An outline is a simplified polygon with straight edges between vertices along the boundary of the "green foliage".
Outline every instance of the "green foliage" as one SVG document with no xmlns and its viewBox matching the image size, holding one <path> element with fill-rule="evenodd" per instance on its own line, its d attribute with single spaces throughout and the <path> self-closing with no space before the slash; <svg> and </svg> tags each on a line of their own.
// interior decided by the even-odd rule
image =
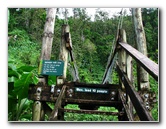
<svg viewBox="0 0 166 129">
<path fill-rule="evenodd" d="M 158 62 L 158 43 L 159 45 L 158 40 L 158 21 L 159 19 L 158 14 L 158 10 L 157 8 L 153 9 L 155 8 L 144 8 L 143 10 L 143 14 L 142 12 L 144 26 L 146 37 L 147 46 L 148 52 L 148 56 L 153 60 L 156 62 Z"/>
<path fill-rule="evenodd" d="M 35 72 L 33 71 L 37 68 L 36 67 L 30 66 L 23 66 L 18 68 L 12 63 L 15 62 L 9 59 L 8 66 L 8 120 L 11 121 L 26 120 L 30 120 L 31 118 L 30 113 L 31 115 L 31 111 L 30 106 L 32 102 L 27 99 L 28 95 L 28 90 L 29 84 L 37 84 L 38 82 L 38 80 Z"/>
<path fill-rule="evenodd" d="M 8 33 L 9 38 L 8 49 L 8 53 L 11 59 L 16 59 L 18 62 L 18 64 L 22 64 L 20 65 L 21 67 L 23 63 L 24 64 L 38 65 L 37 64 L 40 53 L 38 44 L 37 44 L 34 42 L 30 41 L 29 36 L 25 30 L 22 30 L 16 29 Z"/>
<path fill-rule="evenodd" d="M 65 113 L 65 116 L 64 117 L 66 121 L 118 121 L 117 116 L 100 115 L 92 114 L 85 114 L 69 113 Z M 98 111 L 105 111 L 112 112 L 116 112 L 118 111 L 114 108 L 108 107 L 104 107 L 102 106 L 98 108 Z M 68 104 L 68 105 L 64 107 L 67 109 L 71 109 L 78 110 L 80 109 L 78 105 L 72 104 Z"/>
</svg>

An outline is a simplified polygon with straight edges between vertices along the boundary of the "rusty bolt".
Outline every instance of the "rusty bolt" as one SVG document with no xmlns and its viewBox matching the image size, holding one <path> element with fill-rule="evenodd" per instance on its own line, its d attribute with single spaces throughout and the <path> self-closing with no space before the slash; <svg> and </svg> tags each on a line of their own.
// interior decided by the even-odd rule
<svg viewBox="0 0 166 129">
<path fill-rule="evenodd" d="M 69 94 L 69 97 L 72 97 L 72 94 Z"/>
<path fill-rule="evenodd" d="M 38 87 L 37 89 L 37 93 L 40 93 L 41 91 L 41 87 Z"/>
<path fill-rule="evenodd" d="M 57 89 L 57 93 L 60 93 L 61 90 L 59 89 Z"/>
<path fill-rule="evenodd" d="M 144 97 L 147 98 L 149 97 L 149 94 L 144 94 Z"/>
<path fill-rule="evenodd" d="M 38 95 L 37 100 L 40 100 L 40 97 Z"/>
<path fill-rule="evenodd" d="M 146 105 L 149 105 L 148 101 L 147 103 L 146 101 Z"/>
<path fill-rule="evenodd" d="M 51 85 L 51 93 L 54 93 L 54 89 L 55 85 Z"/>
<path fill-rule="evenodd" d="M 69 92 L 72 93 L 73 93 L 73 89 L 69 89 Z"/>
<path fill-rule="evenodd" d="M 145 107 L 149 110 L 150 110 L 150 107 L 148 106 Z"/>
<path fill-rule="evenodd" d="M 111 100 L 114 100 L 114 97 L 111 97 Z"/>
<path fill-rule="evenodd" d="M 111 94 L 112 95 L 114 96 L 116 94 L 115 91 L 112 91 Z"/>
<path fill-rule="evenodd" d="M 126 97 L 126 93 L 122 94 L 125 96 L 123 97 Z"/>
</svg>

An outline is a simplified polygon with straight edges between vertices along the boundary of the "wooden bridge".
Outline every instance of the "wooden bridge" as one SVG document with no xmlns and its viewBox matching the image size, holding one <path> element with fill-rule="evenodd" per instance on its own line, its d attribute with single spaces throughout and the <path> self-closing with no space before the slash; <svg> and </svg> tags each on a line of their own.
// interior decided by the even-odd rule
<svg viewBox="0 0 166 129">
<path fill-rule="evenodd" d="M 129 62 L 124 62 L 128 60 L 124 58 L 124 55 L 120 55 L 118 61 L 116 62 L 116 66 L 119 77 L 119 84 L 89 84 L 81 83 L 76 81 L 74 82 L 70 82 L 64 79 L 63 75 L 58 78 L 56 83 L 57 85 L 48 86 L 47 80 L 47 76 L 43 74 L 43 77 L 39 78 L 40 82 L 36 85 L 30 85 L 29 90 L 29 99 L 34 100 L 35 102 L 34 106 L 39 108 L 34 108 L 34 114 L 40 114 L 38 115 L 34 115 L 32 119 L 44 120 L 41 116 L 42 112 L 48 113 L 50 117 L 49 120 L 54 121 L 64 120 L 64 112 L 76 113 L 95 114 L 101 114 L 117 116 L 119 121 L 134 121 L 134 113 L 138 115 L 140 121 L 152 121 L 154 120 L 150 114 L 149 109 L 153 104 L 155 100 L 155 96 L 151 92 L 147 91 L 142 92 L 136 90 L 132 84 L 131 80 L 129 78 L 129 74 L 125 72 L 127 69 L 131 69 L 130 65 L 131 61 Z M 107 68 L 103 78 L 103 82 L 106 78 L 106 75 L 109 70 L 108 70 L 111 65 L 116 54 L 125 54 L 123 53 L 118 53 L 123 50 L 126 54 L 128 58 L 130 56 L 142 67 L 158 82 L 158 64 L 155 63 L 134 48 L 128 44 L 119 40 L 122 38 L 120 33 L 118 39 L 110 61 L 107 66 Z M 69 45 L 64 45 L 68 48 L 65 50 L 69 51 L 72 57 L 71 41 L 69 38 L 70 33 L 64 31 L 64 43 Z M 115 107 L 119 112 L 107 112 L 95 110 L 100 106 L 104 106 Z M 79 104 L 80 110 L 65 109 L 64 106 L 68 104 Z M 46 103 L 47 102 L 54 102 L 56 107 L 51 111 Z M 43 105 L 44 109 L 40 109 Z M 66 28 L 68 26 L 62 26 Z M 123 59 L 120 59 L 121 56 Z"/>
<path fill-rule="evenodd" d="M 158 81 L 159 68 L 157 64 L 128 44 L 125 40 L 125 31 L 121 28 L 118 33 L 118 37 L 110 59 L 108 62 L 104 76 L 101 84 L 87 84 L 79 82 L 78 72 L 74 63 L 73 68 L 74 74 L 73 81 L 66 80 L 65 74 L 66 76 L 67 63 L 68 55 L 66 52 L 70 55 L 72 61 L 74 62 L 73 50 L 72 45 L 70 31 L 68 25 L 62 25 L 62 40 L 60 58 L 64 62 L 63 67 L 63 74 L 58 75 L 56 85 L 48 85 L 48 74 L 40 74 L 43 75 L 39 78 L 39 82 L 37 85 L 33 85 L 33 84 L 29 86 L 29 99 L 34 100 L 33 115 L 33 121 L 39 121 L 44 120 L 44 114 L 48 115 L 50 121 L 64 121 L 64 112 L 76 113 L 91 114 L 102 114 L 107 115 L 118 116 L 118 121 L 136 121 L 134 120 L 143 121 L 154 121 L 150 111 L 156 101 L 155 100 L 155 95 L 148 90 L 144 86 L 144 90 L 137 90 L 134 86 L 131 78 L 132 68 L 132 58 L 142 67 L 157 81 Z M 105 80 L 110 68 L 115 60 L 115 55 L 118 55 L 118 59 L 116 61 L 116 69 L 119 76 L 119 84 L 108 84 Z M 111 112 L 99 111 L 97 110 L 99 106 L 103 106 L 114 107 L 117 109 L 117 112 Z M 64 107 L 68 104 L 79 104 L 80 110 L 65 109 Z M 54 109 L 52 111 L 49 107 L 46 102 L 50 102 L 55 103 Z M 135 113 L 138 117 L 136 120 Z M 44 38 L 52 38 L 47 36 Z M 57 70 L 59 67 L 57 64 Z"/>
</svg>

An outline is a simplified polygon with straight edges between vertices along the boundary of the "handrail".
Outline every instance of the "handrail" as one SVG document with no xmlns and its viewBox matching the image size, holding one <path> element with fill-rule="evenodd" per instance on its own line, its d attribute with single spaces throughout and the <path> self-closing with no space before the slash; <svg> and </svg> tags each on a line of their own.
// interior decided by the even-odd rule
<svg viewBox="0 0 166 129">
<path fill-rule="evenodd" d="M 153 117 L 150 114 L 146 108 L 143 102 L 143 101 L 132 85 L 130 81 L 126 75 L 124 73 L 121 66 L 119 66 L 118 62 L 117 65 L 117 70 L 120 78 L 125 87 L 126 91 L 126 92 L 129 96 L 132 102 L 133 106 L 134 106 L 137 113 L 141 121 L 154 121 Z"/>
<path fill-rule="evenodd" d="M 157 64 L 151 60 L 146 56 L 144 55 L 140 52 L 128 44 L 127 43 L 119 42 L 119 45 L 131 56 L 147 71 L 157 82 L 158 80 L 159 69 L 158 64 Z"/>
</svg>

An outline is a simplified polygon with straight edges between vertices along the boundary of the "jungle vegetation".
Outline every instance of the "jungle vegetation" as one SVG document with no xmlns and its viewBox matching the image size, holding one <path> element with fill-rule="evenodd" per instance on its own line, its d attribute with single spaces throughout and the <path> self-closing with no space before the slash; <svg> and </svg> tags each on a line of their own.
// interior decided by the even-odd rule
<svg viewBox="0 0 166 129">
<path fill-rule="evenodd" d="M 39 59 L 41 50 L 42 40 L 42 36 L 45 22 L 46 18 L 46 8 L 9 8 L 8 11 L 8 121 L 32 121 L 32 107 L 33 101 L 28 100 L 28 87 L 30 83 L 37 84 L 38 71 Z M 115 14 L 110 18 L 108 12 L 97 9 L 94 15 L 94 21 L 87 13 L 86 8 L 72 8 L 73 14 L 72 16 L 68 16 L 67 21 L 70 27 L 71 36 L 72 40 L 74 55 L 78 69 L 80 78 L 80 82 L 91 83 L 101 83 L 107 62 L 117 31 L 117 27 L 119 19 L 119 14 Z M 157 63 L 158 63 L 159 59 L 158 51 L 159 49 L 158 38 L 158 8 L 142 8 L 142 13 L 143 21 L 146 37 L 148 53 L 148 57 Z M 59 56 L 60 45 L 61 39 L 61 26 L 65 23 L 64 18 L 59 17 L 59 14 L 65 15 L 65 13 L 58 7 L 56 16 L 53 43 L 51 60 L 58 60 Z M 115 121 L 118 119 L 116 117 L 112 117 L 101 115 L 80 115 L 72 113 L 65 113 L 65 119 L 69 121 Z M 136 47 L 132 16 L 131 14 L 124 14 L 123 19 L 123 24 L 122 28 L 126 30 L 127 38 L 128 43 L 134 47 Z M 150 85 L 152 91 L 156 93 L 156 94 L 158 100 L 158 83 L 150 76 Z M 152 111 L 152 114 L 155 120 L 158 120 L 158 102 Z M 114 71 L 113 76 L 113 83 L 118 83 L 118 76 Z M 110 110 L 117 110 L 115 109 L 110 109 L 110 107 L 101 107 L 97 110 L 109 111 Z M 55 84 L 55 77 L 49 77 L 49 84 Z M 67 108 L 71 108 L 78 109 L 78 105 L 67 105 Z M 68 81 L 73 79 L 70 74 L 68 71 L 67 76 Z M 136 75 L 136 70 L 134 70 L 134 75 Z M 137 85 L 136 81 L 134 85 Z M 136 69 L 136 66 L 133 67 Z"/>
</svg>

